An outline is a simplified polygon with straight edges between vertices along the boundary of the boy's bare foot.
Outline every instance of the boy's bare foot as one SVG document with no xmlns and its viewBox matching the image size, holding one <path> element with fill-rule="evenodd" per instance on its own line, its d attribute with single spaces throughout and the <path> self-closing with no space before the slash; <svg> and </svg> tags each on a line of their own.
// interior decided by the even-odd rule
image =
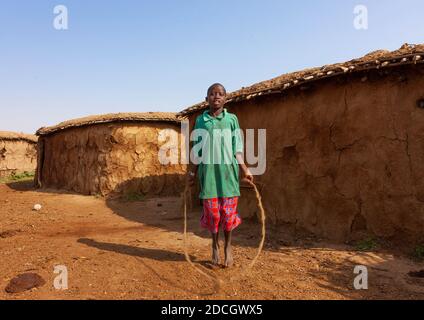
<svg viewBox="0 0 424 320">
<path fill-rule="evenodd" d="M 219 254 L 219 247 L 220 246 L 216 245 L 212 247 L 212 264 L 215 265 L 219 265 L 220 261 Z"/>
<path fill-rule="evenodd" d="M 225 249 L 225 257 L 224 266 L 227 267 L 232 267 L 233 265 L 233 259 L 232 250 L 231 246 L 227 246 Z"/>
<path fill-rule="evenodd" d="M 219 254 L 219 233 L 214 234 L 213 232 L 212 235 L 212 264 L 215 265 L 219 265 L 220 261 Z"/>
</svg>

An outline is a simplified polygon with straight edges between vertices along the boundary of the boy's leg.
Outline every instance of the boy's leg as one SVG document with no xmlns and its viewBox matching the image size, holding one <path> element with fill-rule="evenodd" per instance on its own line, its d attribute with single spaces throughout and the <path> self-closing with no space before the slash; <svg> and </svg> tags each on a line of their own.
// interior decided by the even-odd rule
<svg viewBox="0 0 424 320">
<path fill-rule="evenodd" d="M 219 232 L 215 233 L 211 233 L 212 237 L 212 263 L 215 265 L 219 265 L 220 261 L 219 254 Z"/>
<path fill-rule="evenodd" d="M 220 219 L 218 201 L 217 197 L 212 199 L 203 199 L 203 214 L 201 218 L 201 226 L 208 229 L 210 231 L 212 239 L 212 263 L 216 265 L 220 264 L 219 251 L 219 223 Z"/>
<path fill-rule="evenodd" d="M 233 264 L 233 260 L 231 243 L 232 231 L 224 231 L 225 239 L 225 249 L 224 247 L 225 253 L 225 258 L 224 265 L 227 267 L 231 267 Z"/>
<path fill-rule="evenodd" d="M 231 267 L 233 264 L 232 245 L 231 247 L 232 230 L 241 224 L 241 219 L 237 211 L 238 197 L 231 197 L 227 198 L 222 198 L 221 214 L 222 214 L 225 239 L 225 245 L 224 249 L 225 253 L 225 257 L 224 266 L 227 267 Z"/>
</svg>

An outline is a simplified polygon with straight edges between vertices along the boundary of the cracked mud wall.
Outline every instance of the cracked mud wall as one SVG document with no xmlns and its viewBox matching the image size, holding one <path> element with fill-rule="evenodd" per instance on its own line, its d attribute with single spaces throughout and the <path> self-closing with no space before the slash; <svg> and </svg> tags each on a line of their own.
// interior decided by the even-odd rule
<svg viewBox="0 0 424 320">
<path fill-rule="evenodd" d="M 417 100 L 424 98 L 424 68 L 418 65 L 387 71 L 378 71 L 322 81 L 307 88 L 293 90 L 283 95 L 274 95 L 232 104 L 228 106 L 230 112 L 236 113 L 242 128 L 267 129 L 267 168 L 265 174 L 255 178 L 262 186 L 263 200 L 269 222 L 277 225 L 288 224 L 299 230 L 304 230 L 325 238 L 342 241 L 369 233 L 388 238 L 417 239 L 423 237 L 424 225 L 424 110 L 417 107 Z M 245 218 L 255 216 L 258 210 L 252 192 L 242 187 L 242 196 L 239 207 L 241 215 Z M 194 121 L 196 115 L 191 115 L 190 120 Z"/>
<path fill-rule="evenodd" d="M 161 144 L 158 144 L 158 135 L 161 129 L 170 129 L 179 134 L 179 126 L 175 124 L 144 122 L 146 123 L 124 123 L 102 124 L 64 130 L 41 138 L 42 142 L 43 155 L 39 160 L 39 173 L 37 178 L 43 188 L 51 188 L 68 190 L 84 194 L 100 194 L 104 196 L 135 193 L 146 195 L 177 195 L 181 192 L 185 167 L 181 165 L 161 165 L 158 158 L 158 152 Z"/>
<path fill-rule="evenodd" d="M 24 140 L 0 140 L 0 178 L 7 177 L 14 174 L 20 174 L 26 172 L 34 172 L 36 167 L 36 163 L 37 153 L 36 143 L 31 143 Z"/>
</svg>

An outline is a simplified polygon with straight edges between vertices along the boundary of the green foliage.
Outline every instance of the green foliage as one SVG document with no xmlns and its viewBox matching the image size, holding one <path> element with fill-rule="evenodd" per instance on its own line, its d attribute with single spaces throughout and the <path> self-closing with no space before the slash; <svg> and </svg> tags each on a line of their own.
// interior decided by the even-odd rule
<svg viewBox="0 0 424 320">
<path fill-rule="evenodd" d="M 357 251 L 371 251 L 376 249 L 378 245 L 378 241 L 374 238 L 372 237 L 368 237 L 368 238 L 361 240 L 356 243 L 355 247 Z"/>
<path fill-rule="evenodd" d="M 419 261 L 424 261 L 424 244 L 418 244 L 414 249 L 412 253 L 413 258 Z"/>
<path fill-rule="evenodd" d="M 24 171 L 26 172 L 19 174 L 14 174 L 11 176 L 11 180 L 14 181 L 28 180 L 34 178 L 35 174 L 34 172 L 28 172 Z"/>
<path fill-rule="evenodd" d="M 125 199 L 123 200 L 130 202 L 143 201 L 145 198 L 144 194 L 136 192 L 132 192 L 125 194 L 123 198 Z"/>
<path fill-rule="evenodd" d="M 25 172 L 19 174 L 13 173 L 11 176 L 3 178 L 0 178 L 0 183 L 6 183 L 24 181 L 28 181 L 34 179 L 35 173 L 33 172 L 29 172 L 25 171 Z"/>
</svg>

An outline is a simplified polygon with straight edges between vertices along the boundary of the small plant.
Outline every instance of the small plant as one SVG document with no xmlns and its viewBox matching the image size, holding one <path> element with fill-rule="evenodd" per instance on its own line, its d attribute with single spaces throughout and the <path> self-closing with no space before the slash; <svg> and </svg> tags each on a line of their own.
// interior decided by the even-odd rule
<svg viewBox="0 0 424 320">
<path fill-rule="evenodd" d="M 412 253 L 413 258 L 421 262 L 424 261 L 424 244 L 418 244 L 414 249 Z"/>
<path fill-rule="evenodd" d="M 13 181 L 15 181 L 28 180 L 30 178 L 34 178 L 35 174 L 30 172 L 26 172 L 26 171 L 20 174 L 14 174 L 9 178 Z"/>
<path fill-rule="evenodd" d="M 0 183 L 6 183 L 15 182 L 32 180 L 34 178 L 35 174 L 34 172 L 26 172 L 25 170 L 25 172 L 17 174 L 18 173 L 11 173 L 13 174 L 7 177 L 1 178 L 0 179 Z"/>
<path fill-rule="evenodd" d="M 142 194 L 137 192 L 132 192 L 124 195 L 124 200 L 127 201 L 132 202 L 139 201 L 143 201 L 145 198 L 146 197 Z"/>
<path fill-rule="evenodd" d="M 375 238 L 371 237 L 364 239 L 357 242 L 355 246 L 356 250 L 359 251 L 371 251 L 377 248 L 378 244 L 378 242 Z"/>
</svg>

